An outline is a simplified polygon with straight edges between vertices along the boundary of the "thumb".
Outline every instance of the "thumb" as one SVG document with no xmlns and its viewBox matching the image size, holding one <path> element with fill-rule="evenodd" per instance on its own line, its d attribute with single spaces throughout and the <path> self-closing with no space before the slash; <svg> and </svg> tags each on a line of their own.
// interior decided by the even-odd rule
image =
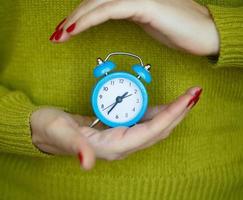
<svg viewBox="0 0 243 200">
<path fill-rule="evenodd" d="M 95 158 L 95 153 L 92 147 L 83 135 L 79 134 L 69 142 L 72 148 L 72 153 L 76 155 L 77 155 L 81 165 L 84 169 L 89 170 L 94 166 L 96 157 Z M 74 130 L 77 131 L 79 130 Z"/>
<path fill-rule="evenodd" d="M 81 165 L 84 169 L 88 170 L 92 168 L 94 166 L 95 162 L 95 154 L 93 149 L 84 135 L 80 134 L 80 127 L 73 119 L 68 117 L 63 120 L 59 123 L 58 122 L 59 126 L 55 126 L 55 131 L 54 129 L 55 134 L 51 134 L 51 141 L 52 139 L 54 145 L 59 147 L 61 153 L 62 155 L 64 151 L 66 153 L 64 154 L 69 154 L 78 156 Z M 85 125 L 81 127 L 85 128 Z"/>
</svg>

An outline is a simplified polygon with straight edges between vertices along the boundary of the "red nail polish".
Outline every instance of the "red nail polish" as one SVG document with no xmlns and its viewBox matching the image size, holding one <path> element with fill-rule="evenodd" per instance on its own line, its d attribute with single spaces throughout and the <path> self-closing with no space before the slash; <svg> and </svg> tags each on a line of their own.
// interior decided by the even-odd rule
<svg viewBox="0 0 243 200">
<path fill-rule="evenodd" d="M 55 32 L 53 32 L 49 39 L 49 40 L 53 40 L 53 39 L 55 36 L 57 32 L 56 30 Z"/>
<path fill-rule="evenodd" d="M 56 27 L 55 30 L 58 30 L 59 28 L 63 23 L 66 19 L 65 17 Z"/>
<path fill-rule="evenodd" d="M 55 36 L 55 40 L 59 40 L 61 38 L 63 31 L 63 29 L 59 29 L 61 30 L 57 30 L 57 32 Z"/>
<path fill-rule="evenodd" d="M 202 92 L 202 89 L 200 89 L 195 92 L 195 96 L 199 97 Z"/>
<path fill-rule="evenodd" d="M 193 102 L 192 108 L 196 105 L 200 98 L 199 96 L 196 100 L 195 98 L 194 104 Z"/>
<path fill-rule="evenodd" d="M 83 160 L 83 156 L 81 152 L 79 152 L 78 157 L 81 164 L 82 166 Z"/>
<path fill-rule="evenodd" d="M 75 28 L 76 24 L 77 23 L 73 23 L 73 24 L 69 26 L 66 30 L 68 33 L 72 32 Z"/>
<path fill-rule="evenodd" d="M 194 104 L 195 105 L 199 99 L 200 96 L 202 92 L 202 89 L 201 89 L 197 91 L 196 91 L 194 96 L 192 97 L 188 103 L 187 107 L 188 107 L 192 104 Z"/>
<path fill-rule="evenodd" d="M 193 96 L 188 103 L 187 106 L 188 107 L 194 102 L 195 98 L 195 96 Z"/>
</svg>

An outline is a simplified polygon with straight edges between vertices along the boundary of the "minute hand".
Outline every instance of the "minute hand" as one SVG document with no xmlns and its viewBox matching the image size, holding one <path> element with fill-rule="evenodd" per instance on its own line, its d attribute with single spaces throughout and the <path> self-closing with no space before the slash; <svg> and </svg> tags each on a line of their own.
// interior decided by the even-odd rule
<svg viewBox="0 0 243 200">
<path fill-rule="evenodd" d="M 113 103 L 102 110 L 103 111 L 109 108 L 115 104 L 117 102 L 115 102 Z M 124 99 L 128 97 L 134 95 L 132 94 L 128 94 L 130 95 L 126 95 L 123 99 Z"/>
<path fill-rule="evenodd" d="M 118 96 L 116 97 L 116 101 L 114 105 L 112 107 L 108 112 L 108 116 L 110 112 L 115 108 L 117 104 L 122 102 L 123 98 L 125 98 L 128 93 L 129 92 L 125 92 L 122 96 Z"/>
</svg>

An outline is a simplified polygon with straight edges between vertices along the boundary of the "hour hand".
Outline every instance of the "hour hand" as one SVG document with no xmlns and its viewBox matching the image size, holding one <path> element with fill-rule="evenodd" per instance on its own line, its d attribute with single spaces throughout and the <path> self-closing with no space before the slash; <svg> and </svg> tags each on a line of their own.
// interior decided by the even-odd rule
<svg viewBox="0 0 243 200">
<path fill-rule="evenodd" d="M 122 96 L 118 96 L 116 97 L 116 101 L 114 105 L 112 107 L 108 112 L 108 116 L 110 112 L 115 108 L 117 104 L 122 102 L 122 101 L 126 96 L 128 93 L 129 92 L 125 92 Z"/>
<path fill-rule="evenodd" d="M 115 102 L 115 103 L 112 107 L 108 112 L 108 116 L 109 114 L 115 107 L 119 102 Z"/>
</svg>

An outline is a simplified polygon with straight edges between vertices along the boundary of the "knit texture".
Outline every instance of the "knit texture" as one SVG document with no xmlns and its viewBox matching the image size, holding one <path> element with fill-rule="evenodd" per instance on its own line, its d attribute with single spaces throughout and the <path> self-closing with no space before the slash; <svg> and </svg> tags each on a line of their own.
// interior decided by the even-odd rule
<svg viewBox="0 0 243 200">
<path fill-rule="evenodd" d="M 141 30 L 138 26 L 126 21 L 110 21 L 82 33 L 64 44 L 55 45 L 50 43 L 48 39 L 53 30 L 54 26 L 72 11 L 80 1 L 49 0 L 37 1 L 24 0 L 20 1 L 1 1 L 0 6 L 0 148 L 0 200 L 19 199 L 84 200 L 132 200 L 191 199 L 195 200 L 236 199 L 242 199 L 243 193 L 243 81 L 243 2 L 239 0 L 205 0 L 199 1 L 208 7 L 215 21 L 220 37 L 220 55 L 213 60 L 206 57 L 194 56 L 170 49 L 154 40 Z M 30 115 L 38 108 L 46 105 L 59 107 L 68 112 L 83 115 L 93 115 L 90 100 L 91 90 L 97 80 L 92 76 L 97 57 L 103 58 L 109 53 L 116 51 L 132 52 L 142 57 L 143 61 L 152 65 L 151 72 L 154 80 L 148 87 L 151 105 L 163 104 L 168 103 L 184 92 L 187 88 L 198 85 L 204 89 L 201 99 L 185 119 L 173 132 L 168 138 L 147 149 L 135 153 L 123 160 L 110 162 L 103 160 L 97 160 L 95 167 L 91 172 L 80 170 L 78 159 L 74 156 L 49 156 L 35 148 L 31 141 Z M 129 58 L 117 57 L 112 60 L 118 64 L 117 70 L 130 71 L 134 60 Z"/>
<path fill-rule="evenodd" d="M 243 23 L 243 17 L 242 10 L 243 12 L 243 7 L 231 8 L 226 8 L 218 6 L 210 5 L 206 6 L 212 11 L 212 16 L 218 29 L 219 34 L 221 43 L 220 48 L 220 55 L 218 59 L 217 65 L 214 67 L 224 67 L 235 66 L 235 67 L 239 66 L 243 67 L 243 47 L 242 49 L 243 43 L 243 39 L 242 41 L 243 35 L 242 29 Z"/>
</svg>

